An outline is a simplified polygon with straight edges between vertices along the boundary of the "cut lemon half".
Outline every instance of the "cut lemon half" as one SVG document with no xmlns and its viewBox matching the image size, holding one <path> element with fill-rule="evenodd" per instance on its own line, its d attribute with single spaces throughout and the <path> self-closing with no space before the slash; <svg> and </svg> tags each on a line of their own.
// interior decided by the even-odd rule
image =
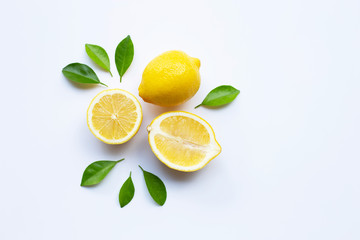
<svg viewBox="0 0 360 240">
<path fill-rule="evenodd" d="M 176 170 L 187 172 L 195 171 L 201 169 L 221 152 L 221 147 L 215 138 L 215 134 L 211 126 L 203 119 L 197 115 L 181 111 L 171 111 L 163 114 L 154 119 L 151 124 L 147 127 L 149 143 L 152 150 L 159 160 L 169 167 Z"/>
<path fill-rule="evenodd" d="M 121 144 L 126 142 L 132 138 L 138 131 L 142 121 L 142 109 L 140 104 L 134 95 L 124 90 L 118 89 L 111 89 L 109 90 L 104 90 L 94 97 L 89 106 L 87 113 L 87 123 L 90 130 L 98 139 L 108 144 Z"/>
</svg>

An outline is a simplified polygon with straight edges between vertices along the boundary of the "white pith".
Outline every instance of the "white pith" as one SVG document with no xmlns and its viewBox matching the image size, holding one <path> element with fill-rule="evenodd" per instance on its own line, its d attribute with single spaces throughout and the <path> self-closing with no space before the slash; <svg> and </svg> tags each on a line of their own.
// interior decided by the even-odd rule
<svg viewBox="0 0 360 240">
<path fill-rule="evenodd" d="M 141 106 L 138 100 L 130 93 L 124 90 L 118 89 L 110 89 L 99 93 L 92 101 L 87 112 L 87 114 L 88 124 L 91 131 L 97 138 L 107 143 L 112 144 L 119 144 L 123 143 L 127 141 L 135 135 L 139 128 L 141 124 L 142 118 L 142 111 Z M 126 137 L 119 139 L 108 139 L 99 134 L 99 132 L 95 130 L 95 129 L 91 120 L 92 118 L 92 111 L 95 104 L 98 103 L 101 98 L 106 95 L 112 95 L 115 94 L 120 94 L 125 96 L 128 98 L 132 99 L 136 107 L 136 112 L 138 116 L 134 125 L 133 129 L 129 132 L 128 133 Z M 112 118 L 114 117 L 113 115 Z"/>
<path fill-rule="evenodd" d="M 213 133 L 213 130 L 209 124 L 200 118 L 192 114 L 185 112 L 169 112 L 161 115 L 151 123 L 151 125 L 147 128 L 149 132 L 149 140 L 155 155 L 165 164 L 169 167 L 177 170 L 191 172 L 189 171 L 194 171 L 200 169 L 221 152 L 221 147 L 217 142 Z M 174 137 L 169 134 L 162 131 L 160 127 L 161 122 L 165 119 L 174 116 L 183 116 L 188 117 L 202 124 L 206 129 L 210 136 L 210 143 L 205 146 L 200 145 L 191 143 L 187 141 L 185 141 L 179 137 Z M 157 148 L 155 143 L 155 139 L 154 139 L 157 134 L 160 134 L 167 137 L 172 138 L 187 145 L 188 148 L 195 148 L 206 152 L 204 159 L 199 163 L 195 165 L 187 167 L 177 165 L 167 160 Z"/>
</svg>

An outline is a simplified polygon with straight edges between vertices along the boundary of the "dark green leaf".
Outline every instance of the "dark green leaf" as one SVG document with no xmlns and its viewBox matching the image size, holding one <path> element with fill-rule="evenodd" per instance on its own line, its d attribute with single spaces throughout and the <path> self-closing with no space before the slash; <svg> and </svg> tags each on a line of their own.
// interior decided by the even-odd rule
<svg viewBox="0 0 360 240">
<path fill-rule="evenodd" d="M 211 91 L 209 93 L 205 98 L 202 103 L 195 107 L 196 108 L 203 105 L 206 106 L 219 106 L 232 102 L 237 96 L 240 92 L 240 91 L 233 87 L 228 85 L 223 85 L 218 87 L 217 87 Z"/>
<path fill-rule="evenodd" d="M 119 162 L 125 160 L 123 159 L 116 161 L 97 161 L 90 164 L 85 170 L 83 174 L 81 182 L 81 186 L 88 186 L 97 184 L 102 181 L 115 165 Z"/>
<path fill-rule="evenodd" d="M 131 178 L 131 171 L 130 174 L 129 178 L 125 181 L 120 190 L 119 195 L 119 201 L 121 208 L 127 205 L 133 198 L 135 190 L 133 182 Z"/>
<path fill-rule="evenodd" d="M 104 48 L 101 47 L 101 46 L 89 44 L 85 44 L 85 46 L 86 52 L 91 59 L 98 65 L 110 73 L 111 77 L 112 75 L 112 74 L 110 70 L 110 61 L 107 53 Z"/>
<path fill-rule="evenodd" d="M 72 81 L 79 83 L 98 84 L 103 84 L 101 85 L 108 86 L 103 83 L 100 82 L 97 76 L 93 70 L 88 66 L 84 64 L 78 63 L 72 63 L 63 68 L 62 72 L 64 75 L 66 77 Z"/>
<path fill-rule="evenodd" d="M 162 206 L 165 203 L 167 196 L 166 188 L 164 184 L 160 178 L 153 174 L 144 170 L 143 170 L 141 166 L 139 166 L 143 172 L 143 173 L 147 188 L 151 196 L 154 200 L 157 203 Z"/>
<path fill-rule="evenodd" d="M 121 81 L 123 76 L 131 64 L 133 59 L 134 53 L 134 47 L 131 39 L 129 35 L 119 43 L 116 49 L 115 54 L 115 62 L 118 72 L 120 76 L 120 83 Z"/>
</svg>

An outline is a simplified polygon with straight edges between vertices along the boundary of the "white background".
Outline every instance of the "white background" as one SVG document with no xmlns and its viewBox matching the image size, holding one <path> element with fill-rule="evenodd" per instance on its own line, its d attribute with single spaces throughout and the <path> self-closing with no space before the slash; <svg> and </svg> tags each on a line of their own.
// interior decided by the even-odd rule
<svg viewBox="0 0 360 240">
<path fill-rule="evenodd" d="M 360 109 L 360 2 L 356 0 L 191 1 L 92 1 L 2 0 L 0 10 L 1 49 L 0 62 L 2 89 L 1 94 L 0 239 L 177 239 L 316 240 L 360 240 L 360 152 Z M 109 146 L 97 140 L 89 131 L 86 124 L 86 110 L 90 101 L 104 86 L 84 87 L 73 84 L 63 77 L 61 69 L 72 61 L 86 63 L 94 69 L 101 80 L 110 86 L 128 90 L 138 96 L 137 90 L 143 70 L 148 62 L 160 53 L 177 48 L 201 60 L 201 87 L 197 94 L 185 104 L 176 108 L 163 108 L 142 102 L 144 117 L 139 133 L 129 142 L 120 146 Z M 181 173 L 169 169 L 156 159 L 148 146 L 146 128 L 152 119 L 163 112 L 175 109 L 189 111 L 204 117 L 214 128 L 223 152 L 205 168 L 195 173 Z M 79 186 L 83 170 L 90 163 L 97 160 L 115 160 L 123 157 L 127 159 L 115 167 L 102 183 L 95 187 L 83 188 Z M 241 90 L 239 97 L 231 104 L 219 109 L 194 108 L 214 86 L 230 84 Z M 114 52 L 117 45 L 128 33 L 132 37 L 135 48 L 134 60 L 120 85 L 114 62 Z M 161 177 L 167 186 L 168 198 L 163 207 L 157 206 L 148 194 L 138 164 Z M 85 42 L 103 46 L 110 55 L 113 78 L 99 68 L 87 57 L 84 47 Z M 118 191 L 131 170 L 136 190 L 134 200 L 122 210 L 118 203 Z"/>
</svg>

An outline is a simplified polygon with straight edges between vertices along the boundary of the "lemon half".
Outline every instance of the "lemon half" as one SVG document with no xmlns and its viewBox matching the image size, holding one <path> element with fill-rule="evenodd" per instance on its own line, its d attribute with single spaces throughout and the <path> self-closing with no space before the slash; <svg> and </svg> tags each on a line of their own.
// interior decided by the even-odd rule
<svg viewBox="0 0 360 240">
<path fill-rule="evenodd" d="M 138 131 L 142 121 L 142 109 L 140 104 L 134 95 L 124 90 L 118 89 L 111 89 L 109 90 L 104 90 L 94 97 L 89 106 L 87 113 L 87 123 L 90 130 L 99 140 L 109 144 L 121 144 L 126 142 L 132 138 Z"/>
<path fill-rule="evenodd" d="M 171 111 L 163 114 L 154 119 L 147 128 L 148 132 L 148 138 L 150 146 L 152 150 L 159 160 L 169 167 L 176 170 L 187 172 L 195 171 L 201 169 L 221 152 L 221 147 L 217 141 L 216 141 L 214 132 L 211 126 L 203 119 L 197 115 L 181 111 Z"/>
</svg>

